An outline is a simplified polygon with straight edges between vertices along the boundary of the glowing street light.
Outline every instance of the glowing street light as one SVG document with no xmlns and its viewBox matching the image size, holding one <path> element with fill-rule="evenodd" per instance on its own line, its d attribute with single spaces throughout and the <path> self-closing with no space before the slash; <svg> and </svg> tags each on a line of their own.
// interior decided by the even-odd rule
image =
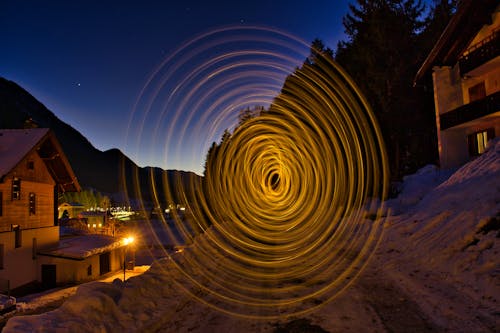
<svg viewBox="0 0 500 333">
<path fill-rule="evenodd" d="M 128 245 L 133 243 L 135 239 L 134 238 L 133 236 L 128 236 L 130 237 L 126 237 L 122 239 L 123 245 Z"/>
<path fill-rule="evenodd" d="M 134 243 L 135 239 L 133 236 L 129 236 L 122 239 L 122 242 L 124 246 L 127 246 L 124 251 L 123 268 L 123 273 L 124 279 L 123 277 L 123 282 L 125 282 L 126 272 L 126 260 L 127 250 L 131 244 L 132 245 Z"/>
</svg>

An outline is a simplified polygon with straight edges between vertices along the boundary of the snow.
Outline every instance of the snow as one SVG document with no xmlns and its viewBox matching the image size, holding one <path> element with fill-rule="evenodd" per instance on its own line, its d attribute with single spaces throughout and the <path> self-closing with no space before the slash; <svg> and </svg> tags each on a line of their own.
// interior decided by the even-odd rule
<svg viewBox="0 0 500 333">
<path fill-rule="evenodd" d="M 288 324 L 319 326 L 326 331 L 382 332 L 418 331 L 489 332 L 500 331 L 500 232 L 498 227 L 500 207 L 500 140 L 493 140 L 484 154 L 455 171 L 442 171 L 430 165 L 404 180 L 401 194 L 386 203 L 391 215 L 385 217 L 383 238 L 367 266 L 355 281 L 332 301 L 320 298 L 315 300 L 320 305 L 314 311 L 289 318 L 262 320 L 234 316 L 220 311 L 205 303 L 216 297 L 195 282 L 205 279 L 195 269 L 185 276 L 179 269 L 194 257 L 197 244 L 209 244 L 213 230 L 199 237 L 181 253 L 175 253 L 168 259 L 156 261 L 145 274 L 131 278 L 126 283 L 116 280 L 112 283 L 96 282 L 83 285 L 59 308 L 41 315 L 13 317 L 7 323 L 4 332 L 40 332 L 51 331 L 94 332 L 119 331 L 132 332 L 151 331 L 174 332 L 271 332 Z M 303 308 L 309 305 L 304 301 Z"/>
<path fill-rule="evenodd" d="M 65 299 L 75 294 L 79 286 L 70 286 L 68 287 L 52 289 L 42 292 L 21 297 L 17 301 L 17 310 L 23 313 L 23 312 L 36 310 L 47 306 L 51 304 Z M 143 274 L 151 267 L 148 265 L 142 265 L 140 266 L 135 266 L 133 270 L 126 270 L 126 279 Z M 123 279 L 123 271 L 108 274 L 97 281 L 101 282 L 112 282 L 116 279 Z M 84 287 L 81 284 L 80 287 Z"/>
<path fill-rule="evenodd" d="M 61 238 L 56 247 L 38 252 L 42 255 L 60 256 L 60 257 L 80 259 L 92 256 L 93 255 L 107 252 L 125 245 L 122 241 L 116 241 L 116 238 L 110 236 L 91 234 L 87 235 Z"/>
<path fill-rule="evenodd" d="M 37 128 L 33 129 L 0 129 L 0 179 L 14 168 L 34 147 L 48 132 L 49 130 L 45 128 Z"/>
<path fill-rule="evenodd" d="M 428 165 L 418 170 L 414 175 L 405 176 L 403 179 L 403 183 L 400 187 L 400 192 L 397 198 L 388 201 L 386 205 L 392 209 L 393 214 L 398 214 L 407 210 L 416 204 L 434 188 L 448 178 L 453 172 L 453 170 L 441 170 L 437 167 L 433 165 Z"/>
<path fill-rule="evenodd" d="M 16 300 L 14 297 L 6 295 L 0 294 L 0 310 L 5 310 L 15 305 L 16 304 Z"/>
</svg>

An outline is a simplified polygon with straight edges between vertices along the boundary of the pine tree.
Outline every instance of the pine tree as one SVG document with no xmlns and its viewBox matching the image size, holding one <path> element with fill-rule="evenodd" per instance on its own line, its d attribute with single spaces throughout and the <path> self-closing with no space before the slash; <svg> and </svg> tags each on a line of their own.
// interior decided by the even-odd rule
<svg viewBox="0 0 500 333">
<path fill-rule="evenodd" d="M 392 179 L 397 179 L 428 163 L 434 163 L 437 157 L 436 133 L 431 91 L 413 88 L 413 79 L 419 67 L 429 52 L 428 47 L 424 47 L 421 34 L 429 29 L 430 22 L 424 18 L 425 8 L 421 1 L 407 0 L 357 0 L 355 5 L 350 5 L 350 13 L 344 17 L 343 23 L 349 40 L 338 43 L 335 59 L 343 66 L 359 85 L 373 108 L 382 130 L 388 153 Z"/>
<path fill-rule="evenodd" d="M 212 172 L 213 170 L 213 166 L 217 153 L 219 146 L 215 143 L 217 142 L 213 142 L 208 151 L 206 156 L 204 168 L 204 178 L 208 177 Z"/>
<path fill-rule="evenodd" d="M 434 0 L 431 6 L 428 14 L 424 22 L 424 28 L 422 32 L 419 36 L 420 41 L 419 43 L 420 47 L 424 50 L 430 51 L 445 28 L 457 8 L 457 0 Z"/>
<path fill-rule="evenodd" d="M 225 129 L 221 138 L 220 146 L 227 144 L 228 144 L 231 138 L 231 134 L 228 129 Z"/>
</svg>

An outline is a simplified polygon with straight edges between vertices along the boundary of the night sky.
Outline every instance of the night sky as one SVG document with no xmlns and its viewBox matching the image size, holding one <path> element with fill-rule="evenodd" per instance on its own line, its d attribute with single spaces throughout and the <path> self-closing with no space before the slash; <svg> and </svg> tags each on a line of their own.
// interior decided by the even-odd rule
<svg viewBox="0 0 500 333">
<path fill-rule="evenodd" d="M 218 140 L 223 130 L 235 125 L 240 108 L 269 104 L 280 88 L 286 75 L 302 62 L 308 53 L 308 46 L 313 39 L 318 38 L 334 50 L 338 40 L 344 39 L 342 18 L 348 11 L 348 0 L 335 1 L 327 0 L 302 1 L 276 0 L 233 1 L 0 1 L 0 75 L 21 85 L 64 121 L 82 133 L 99 150 L 119 148 L 141 166 L 151 165 L 169 169 L 191 170 L 201 174 L 206 152 L 212 141 Z"/>
</svg>

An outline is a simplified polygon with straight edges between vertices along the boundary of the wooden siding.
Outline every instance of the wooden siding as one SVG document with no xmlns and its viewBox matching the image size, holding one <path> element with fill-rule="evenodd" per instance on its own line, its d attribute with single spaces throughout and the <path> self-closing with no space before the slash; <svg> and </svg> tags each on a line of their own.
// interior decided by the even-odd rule
<svg viewBox="0 0 500 333">
<path fill-rule="evenodd" d="M 54 191 L 55 183 L 47 169 L 43 161 L 36 152 L 32 152 L 25 157 L 13 170 L 6 175 L 0 185 L 0 192 L 2 192 L 2 216 L 0 216 L 0 232 L 10 231 L 12 225 L 19 225 L 21 229 L 25 229 L 45 227 L 54 225 Z M 16 177 L 21 180 L 21 194 L 19 200 L 12 200 L 12 180 Z M 36 210 L 34 215 L 29 214 L 29 193 L 34 193 L 36 197 L 35 200 Z M 32 161 L 33 169 L 28 168 Z"/>
</svg>

